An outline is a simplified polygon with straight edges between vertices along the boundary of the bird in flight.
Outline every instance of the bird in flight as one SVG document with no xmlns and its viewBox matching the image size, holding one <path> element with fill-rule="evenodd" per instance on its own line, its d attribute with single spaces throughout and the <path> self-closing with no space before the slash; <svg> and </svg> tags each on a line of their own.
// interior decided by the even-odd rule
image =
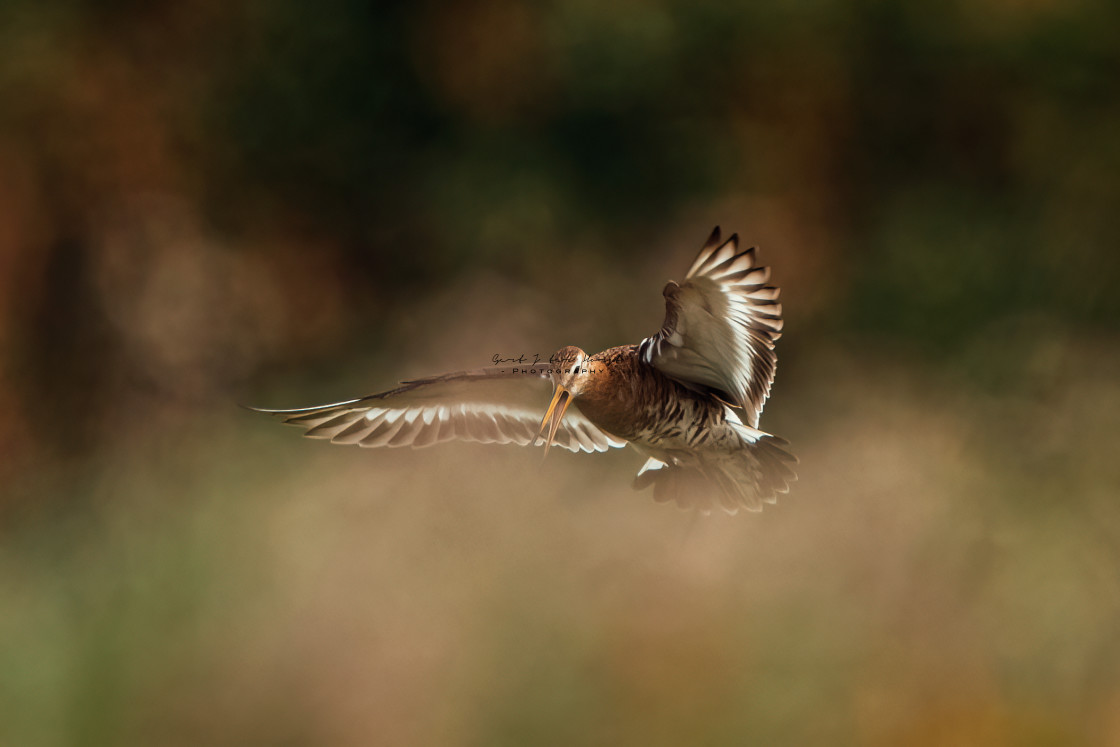
<svg viewBox="0 0 1120 747">
<path fill-rule="evenodd" d="M 739 251 L 737 234 L 722 241 L 718 226 L 708 238 L 682 283 L 670 281 L 663 290 L 667 311 L 661 330 L 636 345 L 619 346 L 591 355 L 572 345 L 559 349 L 546 364 L 490 367 L 444 374 L 405 382 L 395 389 L 343 402 L 296 409 L 252 409 L 278 416 L 286 423 L 304 427 L 308 437 L 367 447 L 422 447 L 453 440 L 543 446 L 546 456 L 552 444 L 576 452 L 599 452 L 629 444 L 647 458 L 633 482 L 634 489 L 653 487 L 653 499 L 709 513 L 715 506 L 733 514 L 742 509 L 758 512 L 764 503 L 774 503 L 796 477 L 790 465 L 798 460 L 784 449 L 789 442 L 757 428 L 776 370 L 775 344 L 783 327 L 779 289 L 769 284 L 770 268 L 757 265 L 754 247 Z"/>
</svg>

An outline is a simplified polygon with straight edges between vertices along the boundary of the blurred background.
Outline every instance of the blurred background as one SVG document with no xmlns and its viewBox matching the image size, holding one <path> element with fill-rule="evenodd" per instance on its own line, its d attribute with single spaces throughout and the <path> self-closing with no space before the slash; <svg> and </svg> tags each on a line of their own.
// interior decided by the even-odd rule
<svg viewBox="0 0 1120 747">
<path fill-rule="evenodd" d="M 4 0 L 0 23 L 0 744 L 33 747 L 59 745 L 1120 744 L 1120 137 L 1120 6 L 1103 0 L 976 0 L 972 2 L 663 0 L 435 3 Z M 801 478 L 788 497 L 759 515 L 694 519 L 628 488 L 642 459 L 630 450 L 583 457 L 467 443 L 420 451 L 366 451 L 311 442 L 235 405 L 302 406 L 379 391 L 403 378 L 488 364 L 491 356 L 635 343 L 661 326 L 663 282 L 682 275 L 714 224 L 756 246 L 782 289 L 787 321 L 777 381 L 761 426 L 792 440 Z"/>
</svg>

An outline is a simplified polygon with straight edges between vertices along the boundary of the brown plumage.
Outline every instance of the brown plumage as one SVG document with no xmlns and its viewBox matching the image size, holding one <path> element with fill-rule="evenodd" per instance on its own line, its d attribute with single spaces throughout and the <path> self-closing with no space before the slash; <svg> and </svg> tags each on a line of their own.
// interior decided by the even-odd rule
<svg viewBox="0 0 1120 747">
<path fill-rule="evenodd" d="M 769 268 L 757 267 L 753 248 L 739 252 L 737 235 L 721 242 L 718 227 L 707 241 L 682 284 L 671 282 L 665 287 L 666 317 L 660 332 L 635 345 L 617 347 L 589 356 L 576 346 L 562 348 L 543 366 L 477 369 L 408 382 L 393 390 L 341 403 L 294 410 L 261 410 L 282 416 L 285 422 L 307 427 L 307 436 L 366 446 L 426 446 L 449 440 L 507 443 L 556 445 L 575 451 L 600 451 L 629 444 L 649 458 L 633 482 L 636 490 L 654 485 L 654 498 L 707 512 L 716 505 L 733 514 L 740 509 L 759 510 L 764 502 L 773 503 L 796 477 L 788 464 L 797 460 L 783 449 L 787 442 L 756 428 L 773 380 L 777 360 L 773 349 L 782 327 L 778 288 L 768 285 Z M 553 398 L 541 417 L 547 383 L 553 385 Z"/>
</svg>

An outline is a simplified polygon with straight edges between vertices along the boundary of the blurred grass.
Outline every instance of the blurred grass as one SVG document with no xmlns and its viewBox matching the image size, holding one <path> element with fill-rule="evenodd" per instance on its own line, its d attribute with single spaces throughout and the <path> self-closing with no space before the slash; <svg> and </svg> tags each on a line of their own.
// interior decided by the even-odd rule
<svg viewBox="0 0 1120 747">
<path fill-rule="evenodd" d="M 208 445 L 188 452 L 149 446 L 112 457 L 90 486 L 85 511 L 40 518 L 8 532 L 0 562 L 8 610 L 3 619 L 3 741 L 16 744 L 369 743 L 489 744 L 826 742 L 838 744 L 957 743 L 1107 743 L 1117 736 L 1113 712 L 1120 689 L 1120 653 L 1113 636 L 1120 617 L 1120 511 L 1113 500 L 1120 476 L 1109 464 L 1117 426 L 1098 406 L 1120 397 L 1116 378 L 1103 373 L 1058 397 L 964 389 L 950 377 L 917 374 L 911 365 L 828 347 L 803 359 L 804 369 L 831 371 L 830 378 L 803 374 L 774 401 L 782 432 L 793 438 L 804 465 L 795 494 L 758 517 L 697 521 L 627 489 L 637 456 L 562 457 L 539 471 L 529 451 L 462 446 L 415 452 L 365 452 L 309 443 L 252 418 L 207 418 Z M 1063 365 L 1077 366 L 1085 350 L 1075 350 Z"/>
</svg>

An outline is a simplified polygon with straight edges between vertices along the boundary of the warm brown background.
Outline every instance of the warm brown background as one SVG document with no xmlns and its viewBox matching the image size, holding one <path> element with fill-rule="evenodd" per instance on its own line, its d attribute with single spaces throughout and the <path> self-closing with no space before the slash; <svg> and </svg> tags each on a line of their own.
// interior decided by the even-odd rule
<svg viewBox="0 0 1120 747">
<path fill-rule="evenodd" d="M 61 745 L 1120 744 L 1120 53 L 1120 5 L 1102 0 L 699 2 L 692 0 L 431 3 L 5 0 L 0 18 L 0 744 L 31 747 Z M 758 245 L 784 289 L 787 317 L 777 384 L 762 426 L 789 438 L 803 461 L 794 493 L 764 514 L 697 521 L 628 490 L 638 455 L 553 456 L 542 469 L 529 449 L 457 445 L 419 452 L 369 452 L 308 442 L 234 404 L 303 405 L 369 392 L 411 376 L 485 364 L 491 356 L 635 342 L 661 324 L 661 284 L 681 275 L 714 223 Z"/>
</svg>

